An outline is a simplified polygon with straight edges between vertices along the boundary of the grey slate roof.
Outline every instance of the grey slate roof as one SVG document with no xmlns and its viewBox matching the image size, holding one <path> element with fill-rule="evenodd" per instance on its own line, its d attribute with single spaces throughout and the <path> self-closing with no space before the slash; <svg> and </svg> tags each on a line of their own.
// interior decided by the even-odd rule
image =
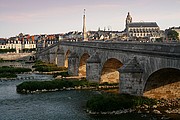
<svg viewBox="0 0 180 120">
<path fill-rule="evenodd" d="M 155 22 L 132 22 L 131 24 L 130 22 L 128 26 L 131 27 L 158 27 L 157 23 Z"/>
<path fill-rule="evenodd" d="M 1 45 L 5 45 L 6 44 L 6 40 L 2 39 L 1 38 L 0 43 Z"/>
</svg>

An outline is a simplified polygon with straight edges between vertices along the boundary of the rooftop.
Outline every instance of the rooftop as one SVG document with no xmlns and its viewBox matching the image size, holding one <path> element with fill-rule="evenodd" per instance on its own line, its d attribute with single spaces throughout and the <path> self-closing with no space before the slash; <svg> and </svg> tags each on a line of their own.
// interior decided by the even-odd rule
<svg viewBox="0 0 180 120">
<path fill-rule="evenodd" d="M 129 27 L 158 27 L 157 23 L 155 22 L 131 22 L 133 23 L 129 23 Z"/>
</svg>

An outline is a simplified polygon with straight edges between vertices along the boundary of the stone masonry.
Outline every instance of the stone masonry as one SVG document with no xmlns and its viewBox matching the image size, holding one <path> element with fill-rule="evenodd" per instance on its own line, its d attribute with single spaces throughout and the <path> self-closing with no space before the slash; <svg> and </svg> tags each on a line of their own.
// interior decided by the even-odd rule
<svg viewBox="0 0 180 120">
<path fill-rule="evenodd" d="M 148 86 L 149 82 L 147 82 L 152 74 L 161 70 L 170 69 L 174 69 L 180 72 L 180 44 L 176 43 L 177 44 L 169 43 L 156 43 L 122 42 L 108 42 L 110 43 L 102 42 L 74 42 L 61 41 L 58 45 L 51 46 L 37 54 L 37 58 L 43 61 L 48 62 L 54 63 L 60 66 L 65 66 L 66 62 L 64 61 L 68 61 L 68 73 L 71 75 L 77 76 L 82 74 L 86 75 L 87 80 L 101 83 L 102 82 L 111 82 L 115 81 L 119 82 L 120 86 L 120 93 L 127 93 L 137 95 L 143 95 L 145 88 L 148 87 L 152 89 L 146 91 L 146 93 L 157 89 L 158 93 L 157 94 L 161 92 L 165 87 L 161 85 L 156 88 L 150 87 Z M 179 79 L 174 83 L 169 83 L 170 86 L 178 86 L 176 87 L 168 87 L 165 89 L 172 89 L 173 91 L 165 91 L 176 95 L 175 91 L 180 92 L 176 90 L 179 89 Z M 84 57 L 84 59 L 81 59 L 85 52 L 88 57 Z M 82 73 L 79 73 L 83 65 L 86 69 L 83 67 Z M 178 73 L 174 78 L 178 77 Z M 150 82 L 154 82 L 152 79 Z M 56 54 L 49 54 L 54 53 Z"/>
</svg>

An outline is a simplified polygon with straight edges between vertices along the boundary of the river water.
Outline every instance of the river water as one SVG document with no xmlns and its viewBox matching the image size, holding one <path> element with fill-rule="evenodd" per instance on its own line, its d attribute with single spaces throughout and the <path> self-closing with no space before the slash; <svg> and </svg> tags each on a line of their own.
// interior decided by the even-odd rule
<svg viewBox="0 0 180 120">
<path fill-rule="evenodd" d="M 97 92 L 95 91 L 73 91 L 75 90 L 69 91 L 65 91 L 51 92 L 36 94 L 31 94 L 25 95 L 16 93 L 16 88 L 17 87 L 15 86 L 26 80 L 13 80 L 9 81 L 0 81 L 0 120 L 121 120 L 151 120 L 157 120 L 156 116 L 151 115 L 135 114 L 124 114 L 116 116 L 95 116 L 87 114 L 85 110 L 85 106 L 86 102 L 93 94 L 97 94 Z"/>
</svg>

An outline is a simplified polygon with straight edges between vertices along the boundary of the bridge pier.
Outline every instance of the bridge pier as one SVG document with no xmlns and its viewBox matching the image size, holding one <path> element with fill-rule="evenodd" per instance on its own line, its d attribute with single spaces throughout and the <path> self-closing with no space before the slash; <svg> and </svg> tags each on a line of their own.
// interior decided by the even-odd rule
<svg viewBox="0 0 180 120">
<path fill-rule="evenodd" d="M 95 82 L 99 83 L 100 81 L 100 75 L 101 65 L 101 61 L 99 57 L 98 53 L 94 53 L 96 54 L 94 55 L 87 60 L 86 69 L 86 78 L 88 81 Z"/>
<path fill-rule="evenodd" d="M 68 58 L 68 74 L 74 76 L 78 76 L 79 71 L 78 67 L 79 69 L 79 58 L 77 54 L 75 53 L 71 53 L 69 57 Z"/>
<path fill-rule="evenodd" d="M 123 67 L 118 70 L 120 73 L 120 89 L 119 87 L 120 93 L 122 93 L 136 95 L 143 95 L 143 88 L 142 90 L 143 83 L 142 79 L 143 69 L 142 69 L 137 61 L 136 57 L 133 58 L 133 59 L 128 62 L 128 63 L 123 65 Z"/>
<path fill-rule="evenodd" d="M 55 61 L 56 57 L 56 53 L 54 52 L 50 52 L 50 61 L 49 62 L 53 64 L 56 64 L 56 59 Z"/>
<path fill-rule="evenodd" d="M 63 61 L 65 61 L 64 50 L 62 49 L 58 49 L 57 54 L 57 66 L 65 66 L 65 62 Z"/>
<path fill-rule="evenodd" d="M 36 58 L 39 60 L 43 61 L 43 56 L 45 55 L 41 54 L 43 55 L 36 54 Z"/>
<path fill-rule="evenodd" d="M 44 55 L 45 59 L 43 61 L 47 63 L 50 63 L 50 53 L 49 52 L 45 53 L 45 57 Z"/>
</svg>

